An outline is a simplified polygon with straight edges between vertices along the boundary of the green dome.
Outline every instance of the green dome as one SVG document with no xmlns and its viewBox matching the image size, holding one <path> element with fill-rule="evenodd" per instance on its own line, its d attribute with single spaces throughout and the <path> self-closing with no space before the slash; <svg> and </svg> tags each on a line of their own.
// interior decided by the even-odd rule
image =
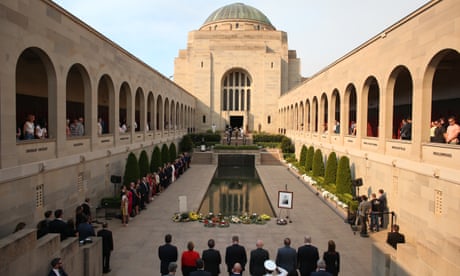
<svg viewBox="0 0 460 276">
<path fill-rule="evenodd" d="M 223 7 L 218 9 L 211 14 L 206 20 L 203 25 L 207 25 L 215 22 L 232 20 L 237 19 L 253 21 L 259 22 L 262 24 L 267 25 L 274 28 L 270 21 L 262 12 L 255 8 L 251 6 L 240 3 L 235 3 Z"/>
</svg>

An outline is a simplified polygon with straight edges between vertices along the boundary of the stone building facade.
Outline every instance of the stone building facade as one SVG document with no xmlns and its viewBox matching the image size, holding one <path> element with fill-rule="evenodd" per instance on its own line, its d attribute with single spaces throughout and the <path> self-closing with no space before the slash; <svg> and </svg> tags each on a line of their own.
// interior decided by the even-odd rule
<svg viewBox="0 0 460 276">
<path fill-rule="evenodd" d="M 459 257 L 460 145 L 432 142 L 429 123 L 439 118 L 460 114 L 460 2 L 456 0 L 433 0 L 380 33 L 302 83 L 299 61 L 294 51 L 288 49 L 287 34 L 276 29 L 264 14 L 252 7 L 237 3 L 216 10 L 198 30 L 189 33 L 187 48 L 180 51 L 175 61 L 174 83 L 51 1 L 24 0 L 20 1 L 5 1 L 0 4 L 0 131 L 0 237 L 9 236 L 17 222 L 26 221 L 33 225 L 40 220 L 45 210 L 61 208 L 69 215 L 86 196 L 96 200 L 113 194 L 114 188 L 110 180 L 111 175 L 122 175 L 128 153 L 146 151 L 150 154 L 156 145 L 175 143 L 185 134 L 193 130 L 204 131 L 216 124 L 218 131 L 229 125 L 251 131 L 262 131 L 285 134 L 294 141 L 298 155 L 302 145 L 318 147 L 326 156 L 332 151 L 351 160 L 353 177 L 364 179 L 361 191 L 372 192 L 382 188 L 386 191 L 390 210 L 394 211 L 408 242 L 394 250 L 377 241 L 373 249 L 373 275 L 460 275 Z M 29 114 L 35 115 L 37 122 L 47 127 L 47 139 L 24 140 L 21 129 Z M 84 118 L 85 135 L 67 137 L 66 132 L 67 118 L 72 119 Z M 412 121 L 411 137 L 407 141 L 399 138 L 402 119 Z M 105 123 L 101 133 L 97 124 L 99 117 Z M 124 123 L 128 131 L 119 131 Z"/>
<path fill-rule="evenodd" d="M 45 210 L 64 209 L 64 217 L 73 216 L 75 207 L 89 197 L 94 206 L 98 205 L 100 198 L 113 195 L 115 190 L 111 175 L 123 176 L 127 154 L 133 152 L 138 156 L 143 149 L 150 156 L 154 147 L 178 142 L 183 135 L 193 130 L 196 98 L 188 92 L 51 1 L 21 1 L 3 1 L 0 5 L 0 55 L 2 62 L 0 70 L 0 188 L 1 192 L 0 209 L 0 237 L 11 234 L 18 222 L 25 222 L 29 228 L 42 219 Z M 35 126 L 47 127 L 47 136 L 42 139 L 25 139 L 22 129 L 30 114 L 35 116 Z M 84 131 L 82 135 L 66 135 L 67 118 L 72 121 L 83 119 Z M 98 130 L 98 119 L 102 119 L 103 131 Z M 127 126 L 127 130 L 119 131 L 123 124 Z"/>
<path fill-rule="evenodd" d="M 406 243 L 394 250 L 383 243 L 376 242 L 373 250 L 374 258 L 373 269 L 374 275 L 447 275 L 460 273 L 460 267 L 457 262 L 460 255 L 460 219 L 460 179 L 460 145 L 435 141 L 430 130 L 430 123 L 444 116 L 446 122 L 451 115 L 460 116 L 460 1 L 451 0 L 430 2 L 394 24 L 316 74 L 296 88 L 280 97 L 278 102 L 279 132 L 287 135 L 294 141 L 298 155 L 303 144 L 321 150 L 326 158 L 333 150 L 339 157 L 346 156 L 350 158 L 353 178 L 363 178 L 361 193 L 367 195 L 382 188 L 386 192 L 390 211 L 395 211 L 397 222 L 406 237 Z M 409 118 L 412 122 L 410 139 L 401 139 L 401 122 Z M 390 274 L 382 274 L 383 267 Z M 335 123 L 339 122 L 338 132 Z"/>
<path fill-rule="evenodd" d="M 212 13 L 198 30 L 189 32 L 187 49 L 179 51 L 179 55 L 175 61 L 174 81 L 198 98 L 195 121 L 194 123 L 198 130 L 205 131 L 215 124 L 218 130 L 223 130 L 226 126 L 241 127 L 246 131 L 260 131 L 275 132 L 278 124 L 277 117 L 277 99 L 291 88 L 300 83 L 300 62 L 296 55 L 296 51 L 288 49 L 287 33 L 275 29 L 267 17 L 257 9 L 241 3 L 235 3 L 221 8 Z"/>
</svg>

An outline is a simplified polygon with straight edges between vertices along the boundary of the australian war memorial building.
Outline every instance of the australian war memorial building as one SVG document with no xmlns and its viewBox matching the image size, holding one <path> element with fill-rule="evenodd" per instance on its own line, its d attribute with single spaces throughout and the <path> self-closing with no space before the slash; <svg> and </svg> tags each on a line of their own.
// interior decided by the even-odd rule
<svg viewBox="0 0 460 276">
<path fill-rule="evenodd" d="M 289 50 L 288 45 L 287 33 L 276 29 L 265 15 L 256 8 L 240 3 L 235 3 L 216 10 L 208 17 L 200 28 L 189 33 L 186 50 L 180 50 L 175 62 L 174 81 L 197 97 L 195 127 L 201 131 L 209 129 L 212 124 L 216 125 L 217 129 L 223 129 L 227 126 L 242 128 L 246 131 L 260 131 L 275 132 L 278 127 L 277 113 L 278 109 L 277 100 L 281 95 L 300 83 L 300 62 L 294 50 Z"/>
<path fill-rule="evenodd" d="M 460 122 L 460 0 L 432 0 L 308 78 L 300 75 L 300 61 L 295 50 L 289 50 L 287 33 L 276 29 L 268 17 L 256 8 L 240 3 L 220 7 L 207 17 L 203 15 L 204 24 L 189 33 L 186 47 L 179 51 L 175 61 L 174 81 L 164 76 L 52 1 L 48 0 L 0 1 L 0 197 L 0 237 L 3 243 L 0 272 L 22 267 L 17 254 L 28 254 L 39 267 L 33 271 L 45 271 L 48 260 L 42 250 L 47 250 L 45 244 L 61 248 L 49 239 L 38 244 L 34 233 L 30 232 L 29 239 L 11 235 L 13 225 L 23 221 L 35 226 L 46 210 L 62 209 L 69 215 L 88 197 L 96 205 L 101 198 L 113 196 L 115 189 L 110 177 L 123 175 L 127 154 L 134 153 L 137 157 L 144 150 L 150 154 L 156 146 L 177 144 L 186 133 L 208 131 L 214 124 L 219 132 L 228 126 L 242 128 L 248 132 L 264 132 L 287 135 L 295 145 L 297 158 L 303 145 L 320 149 L 326 158 L 331 152 L 349 157 L 353 179 L 362 179 L 361 193 L 370 194 L 382 189 L 386 192 L 389 209 L 395 213 L 407 240 L 395 250 L 382 241 L 372 240 L 372 275 L 460 275 L 460 137 L 446 141 L 446 137 L 437 137 L 435 130 L 441 119 L 452 126 Z M 33 123 L 47 129 L 32 139 L 27 138 L 24 127 Z M 81 133 L 67 131 L 70 121 L 85 128 Z M 403 136 L 400 128 L 409 122 L 411 127 L 408 136 Z M 23 246 L 10 246 L 20 239 Z"/>
</svg>

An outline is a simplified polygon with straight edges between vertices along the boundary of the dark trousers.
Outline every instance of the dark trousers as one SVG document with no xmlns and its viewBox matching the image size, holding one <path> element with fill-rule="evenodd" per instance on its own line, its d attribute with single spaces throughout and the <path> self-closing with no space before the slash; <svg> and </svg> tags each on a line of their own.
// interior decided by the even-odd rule
<svg viewBox="0 0 460 276">
<path fill-rule="evenodd" d="M 103 253 L 103 272 L 108 272 L 110 268 L 110 252 L 106 253 Z"/>
</svg>

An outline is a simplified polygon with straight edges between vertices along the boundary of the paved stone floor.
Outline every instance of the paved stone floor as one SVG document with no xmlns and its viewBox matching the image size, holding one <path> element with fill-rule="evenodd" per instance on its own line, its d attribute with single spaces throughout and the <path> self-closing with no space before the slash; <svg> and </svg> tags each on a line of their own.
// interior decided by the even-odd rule
<svg viewBox="0 0 460 276">
<path fill-rule="evenodd" d="M 293 222 L 283 226 L 277 225 L 274 218 L 265 225 L 246 225 L 232 224 L 227 228 L 206 228 L 199 222 L 176 223 L 171 220 L 173 213 L 179 211 L 179 196 L 187 196 L 187 205 L 190 210 L 197 210 L 214 172 L 216 166 L 192 164 L 191 168 L 162 194 L 156 197 L 140 215 L 130 221 L 128 227 L 121 227 L 121 220 L 115 219 L 109 220 L 109 228 L 113 230 L 115 249 L 112 254 L 111 262 L 112 272 L 108 275 L 160 275 L 157 250 L 159 245 L 163 244 L 165 234 L 170 233 L 173 237 L 173 242 L 179 249 L 179 263 L 180 267 L 180 255 L 186 248 L 187 241 L 193 241 L 198 253 L 207 248 L 207 240 L 213 237 L 216 241 L 216 247 L 221 253 L 224 259 L 225 248 L 231 243 L 231 235 L 239 235 L 241 245 L 245 246 L 249 257 L 250 251 L 255 248 L 256 239 L 262 239 L 273 260 L 276 256 L 277 248 L 282 247 L 284 237 L 290 237 L 292 241 L 292 247 L 297 248 L 302 245 L 304 236 L 309 234 L 312 238 L 312 243 L 318 247 L 321 255 L 327 248 L 327 242 L 331 239 L 336 242 L 337 249 L 341 255 L 341 270 L 340 275 L 371 275 L 371 247 L 372 239 L 354 235 L 349 226 L 337 212 L 329 206 L 296 176 L 284 166 L 258 166 L 257 170 L 272 204 L 278 215 L 277 203 L 278 191 L 284 190 L 286 185 L 289 191 L 293 191 L 293 208 L 289 214 Z M 225 266 L 221 264 L 222 275 L 227 275 Z M 281 214 L 282 218 L 287 214 L 285 208 Z M 181 275 L 180 271 L 175 275 Z"/>
</svg>

